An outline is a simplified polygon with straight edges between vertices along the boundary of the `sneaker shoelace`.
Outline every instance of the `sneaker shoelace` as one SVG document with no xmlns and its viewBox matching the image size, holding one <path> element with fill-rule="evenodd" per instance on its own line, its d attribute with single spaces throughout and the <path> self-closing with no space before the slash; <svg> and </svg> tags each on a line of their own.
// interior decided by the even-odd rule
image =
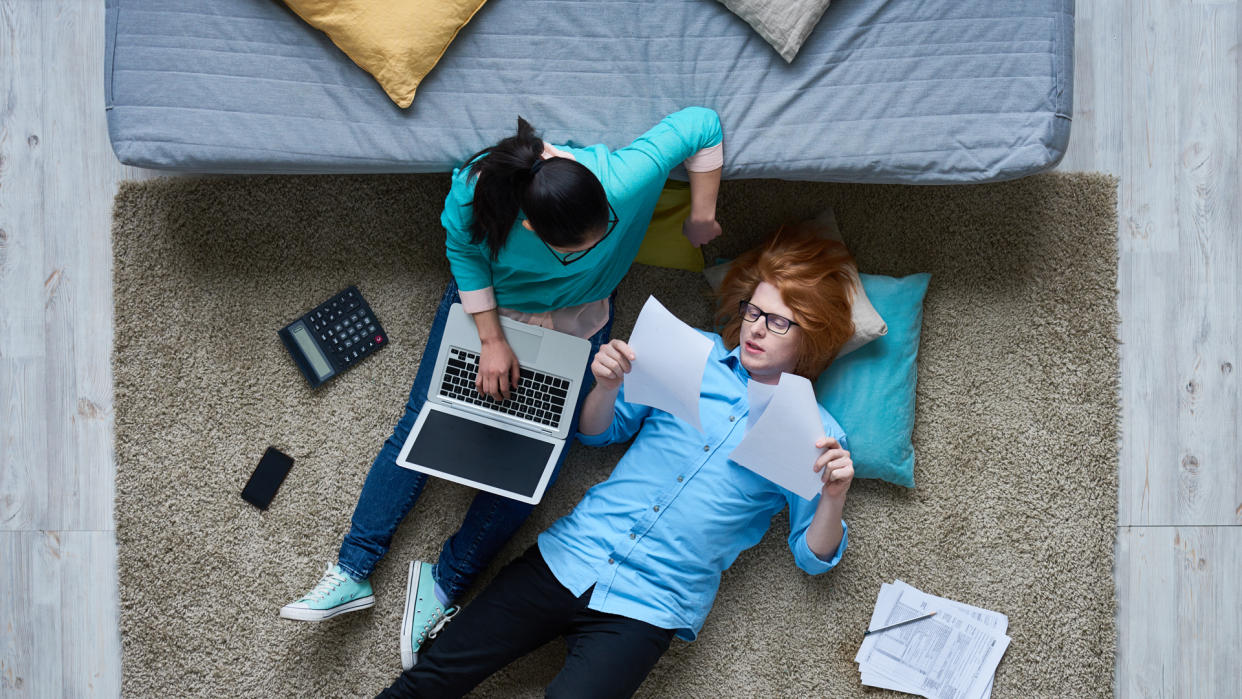
<svg viewBox="0 0 1242 699">
<path fill-rule="evenodd" d="M 304 599 L 311 601 L 318 601 L 324 599 L 334 591 L 344 582 L 345 578 L 343 574 L 334 572 L 330 568 L 325 571 L 325 575 L 307 595 Z"/>
<path fill-rule="evenodd" d="M 444 610 L 443 615 L 436 618 L 434 617 L 424 624 L 424 628 L 420 636 L 419 640 L 434 639 L 444 627 L 458 612 L 460 608 L 455 606 Z"/>
</svg>

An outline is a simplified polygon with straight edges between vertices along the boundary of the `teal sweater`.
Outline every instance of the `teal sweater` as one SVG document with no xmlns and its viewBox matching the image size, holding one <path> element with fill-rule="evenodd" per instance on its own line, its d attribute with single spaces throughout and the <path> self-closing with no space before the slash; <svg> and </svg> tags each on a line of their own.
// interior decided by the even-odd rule
<svg viewBox="0 0 1242 699">
<path fill-rule="evenodd" d="M 639 249 L 669 171 L 697 152 L 722 143 L 722 130 L 718 115 L 708 108 L 690 107 L 671 114 L 628 146 L 611 153 L 603 144 L 581 148 L 559 146 L 598 177 L 620 221 L 615 230 L 584 258 L 566 266 L 557 261 L 535 234 L 522 226 L 520 215 L 497 259 L 492 261 L 487 243 L 471 243 L 472 202 L 475 184 L 466 167 L 456 168 L 441 220 L 446 230 L 446 247 L 451 269 L 461 291 L 471 291 L 492 288 L 499 306 L 523 312 L 541 313 L 607 298 L 626 274 Z"/>
</svg>

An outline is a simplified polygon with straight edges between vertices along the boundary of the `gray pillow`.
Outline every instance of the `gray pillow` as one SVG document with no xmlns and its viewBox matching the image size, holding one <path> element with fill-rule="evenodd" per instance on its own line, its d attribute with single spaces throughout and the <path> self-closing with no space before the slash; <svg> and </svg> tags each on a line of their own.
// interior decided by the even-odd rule
<svg viewBox="0 0 1242 699">
<path fill-rule="evenodd" d="M 792 61 L 829 5 L 830 0 L 718 0 L 728 9 L 746 22 L 788 62 Z"/>
<path fill-rule="evenodd" d="M 856 268 L 852 270 L 853 284 L 853 295 L 851 307 L 851 316 L 854 327 L 854 333 L 842 347 L 836 356 L 841 357 L 888 333 L 888 326 L 875 309 L 864 290 Z M 827 208 L 814 219 L 821 236 L 844 243 L 840 234 L 832 208 Z M 731 261 L 704 268 L 703 273 L 713 292 L 718 291 L 732 263 Z"/>
</svg>

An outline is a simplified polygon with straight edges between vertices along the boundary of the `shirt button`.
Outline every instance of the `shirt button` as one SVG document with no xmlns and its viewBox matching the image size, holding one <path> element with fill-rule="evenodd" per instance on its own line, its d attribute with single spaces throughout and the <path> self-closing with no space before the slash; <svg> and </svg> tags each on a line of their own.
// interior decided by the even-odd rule
<svg viewBox="0 0 1242 699">
<path fill-rule="evenodd" d="M 710 445 L 705 445 L 703 448 L 704 452 L 706 452 L 710 451 Z"/>
<path fill-rule="evenodd" d="M 630 533 L 628 537 L 632 540 L 636 539 L 636 534 L 634 533 Z"/>
<path fill-rule="evenodd" d="M 657 512 L 660 510 L 660 506 L 658 505 L 656 505 L 653 507 L 653 511 Z"/>
<path fill-rule="evenodd" d="M 608 562 L 611 565 L 615 563 L 614 559 L 609 557 Z"/>
<path fill-rule="evenodd" d="M 684 477 L 682 476 L 678 476 L 677 478 L 677 482 L 682 482 L 684 481 Z"/>
<path fill-rule="evenodd" d="M 736 416 L 732 416 L 732 414 L 729 418 L 730 423 L 731 422 L 733 422 L 736 420 Z"/>
</svg>

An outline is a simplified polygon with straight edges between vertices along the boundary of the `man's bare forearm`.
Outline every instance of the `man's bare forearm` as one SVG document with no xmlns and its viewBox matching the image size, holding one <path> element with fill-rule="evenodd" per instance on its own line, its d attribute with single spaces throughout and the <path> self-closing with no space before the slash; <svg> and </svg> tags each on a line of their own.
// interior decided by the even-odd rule
<svg viewBox="0 0 1242 699">
<path fill-rule="evenodd" d="M 846 495 L 842 494 L 838 497 L 822 495 L 811 523 L 808 528 L 806 534 L 808 545 L 812 552 L 822 560 L 829 560 L 840 544 L 843 535 L 842 520 L 842 514 Z"/>
<path fill-rule="evenodd" d="M 598 382 L 585 399 L 579 422 L 579 431 L 586 435 L 599 435 L 609 428 L 614 418 L 615 403 L 620 389 L 619 385 L 613 388 L 606 388 Z"/>
</svg>

